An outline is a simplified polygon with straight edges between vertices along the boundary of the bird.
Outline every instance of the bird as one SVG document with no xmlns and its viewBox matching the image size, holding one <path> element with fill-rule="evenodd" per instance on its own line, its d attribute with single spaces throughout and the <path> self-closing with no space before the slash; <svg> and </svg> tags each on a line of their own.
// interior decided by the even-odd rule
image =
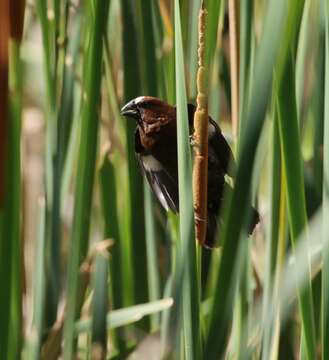
<svg viewBox="0 0 329 360">
<path fill-rule="evenodd" d="M 140 96 L 131 100 L 121 108 L 121 115 L 135 120 L 137 125 L 134 135 L 135 149 L 136 156 L 142 173 L 146 178 L 153 192 L 160 203 L 165 210 L 170 210 L 175 213 L 179 213 L 178 171 L 177 148 L 176 108 L 158 98 L 150 96 Z M 208 120 L 208 180 L 207 217 L 207 231 L 204 246 L 211 249 L 216 246 L 215 241 L 217 233 L 220 227 L 221 220 L 220 213 L 225 187 L 232 192 L 231 186 L 225 180 L 225 175 L 233 179 L 236 166 L 232 152 L 218 124 L 209 116 Z M 193 121 L 196 108 L 193 104 L 187 104 L 190 139 L 193 147 Z M 259 221 L 259 215 L 256 209 L 250 206 L 251 214 L 248 229 L 250 235 Z"/>
</svg>

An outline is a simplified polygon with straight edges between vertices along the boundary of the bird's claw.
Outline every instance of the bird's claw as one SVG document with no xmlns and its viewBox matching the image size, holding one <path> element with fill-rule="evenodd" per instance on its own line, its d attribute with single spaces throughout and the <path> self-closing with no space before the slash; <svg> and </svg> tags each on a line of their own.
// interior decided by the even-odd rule
<svg viewBox="0 0 329 360">
<path fill-rule="evenodd" d="M 190 144 L 193 148 L 198 148 L 199 146 L 196 141 L 196 140 L 193 134 L 189 136 Z"/>
</svg>

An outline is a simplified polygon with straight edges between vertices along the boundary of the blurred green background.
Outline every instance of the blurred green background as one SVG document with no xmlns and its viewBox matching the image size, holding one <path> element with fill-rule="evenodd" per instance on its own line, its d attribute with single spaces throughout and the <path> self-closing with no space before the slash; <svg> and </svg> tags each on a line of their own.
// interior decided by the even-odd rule
<svg viewBox="0 0 329 360">
<path fill-rule="evenodd" d="M 329 141 L 329 0 L 205 0 L 207 12 L 205 60 L 208 74 L 209 113 L 219 124 L 234 153 L 238 165 L 233 192 L 226 197 L 219 240 L 221 246 L 211 251 L 200 248 L 194 239 L 191 174 L 191 151 L 188 138 L 186 102 L 195 103 L 196 93 L 199 0 L 41 0 L 25 1 L 4 1 L 0 19 L 5 29 L 0 40 L 1 79 L 9 79 L 1 84 L 1 130 L 4 140 L 0 150 L 0 359 L 113 359 L 329 359 L 329 251 L 328 247 Z M 120 106 L 139 95 L 153 95 L 177 106 L 181 211 L 180 218 L 163 210 L 155 200 L 139 171 L 134 152 L 135 123 L 120 116 Z M 250 200 L 258 208 L 261 220 L 252 236 L 247 236 L 244 225 Z"/>
</svg>

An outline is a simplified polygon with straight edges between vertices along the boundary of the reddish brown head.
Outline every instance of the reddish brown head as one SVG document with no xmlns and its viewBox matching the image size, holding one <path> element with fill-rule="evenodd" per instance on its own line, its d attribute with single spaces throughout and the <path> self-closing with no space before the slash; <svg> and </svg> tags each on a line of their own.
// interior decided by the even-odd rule
<svg viewBox="0 0 329 360">
<path fill-rule="evenodd" d="M 137 120 L 138 124 L 146 134 L 157 132 L 161 127 L 165 125 L 172 120 L 176 118 L 176 109 L 165 102 L 157 98 L 149 96 L 141 96 L 132 100 L 125 105 L 121 110 L 121 114 L 135 119 Z"/>
<path fill-rule="evenodd" d="M 160 130 L 163 138 L 165 132 L 176 127 L 176 108 L 157 98 L 149 96 L 140 96 L 127 103 L 121 110 L 122 115 L 133 118 L 137 121 L 140 137 L 142 145 L 146 148 L 152 147 L 157 140 L 158 139 Z"/>
</svg>

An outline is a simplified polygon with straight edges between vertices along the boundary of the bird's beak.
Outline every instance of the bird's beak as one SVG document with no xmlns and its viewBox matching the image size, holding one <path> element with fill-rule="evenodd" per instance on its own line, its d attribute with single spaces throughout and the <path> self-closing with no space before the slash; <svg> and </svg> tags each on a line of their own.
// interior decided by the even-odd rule
<svg viewBox="0 0 329 360">
<path fill-rule="evenodd" d="M 122 107 L 121 111 L 121 115 L 126 116 L 133 117 L 131 118 L 139 119 L 139 111 L 135 101 L 135 99 L 132 100 Z"/>
</svg>

